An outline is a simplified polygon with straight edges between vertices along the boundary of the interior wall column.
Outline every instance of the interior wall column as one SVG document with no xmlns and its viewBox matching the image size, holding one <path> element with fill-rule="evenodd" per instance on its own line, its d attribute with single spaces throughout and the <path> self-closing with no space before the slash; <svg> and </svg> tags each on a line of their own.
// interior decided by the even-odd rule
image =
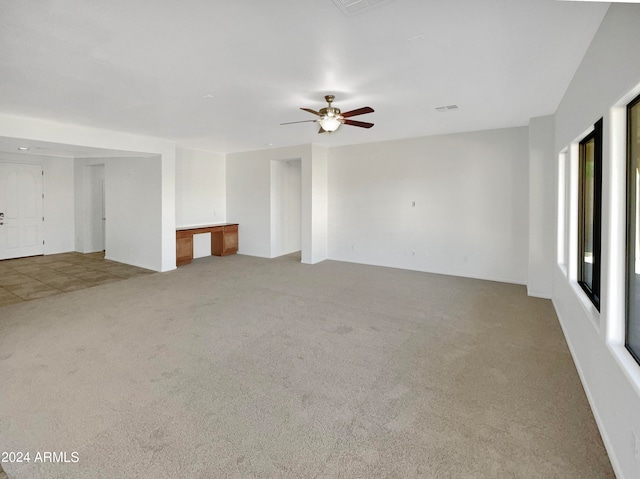
<svg viewBox="0 0 640 479">
<path fill-rule="evenodd" d="M 557 163 L 554 152 L 555 135 L 554 131 L 555 125 L 554 116 L 531 118 L 529 124 L 529 248 L 527 284 L 528 295 L 538 297 L 551 298 L 552 293 L 553 268 L 555 260 L 555 237 L 556 233 L 555 224 L 556 212 L 554 208 L 557 187 L 555 183 Z"/>
<path fill-rule="evenodd" d="M 328 148 L 317 145 L 311 145 L 311 155 L 302 158 L 302 263 L 314 264 L 327 259 L 328 253 Z"/>
</svg>

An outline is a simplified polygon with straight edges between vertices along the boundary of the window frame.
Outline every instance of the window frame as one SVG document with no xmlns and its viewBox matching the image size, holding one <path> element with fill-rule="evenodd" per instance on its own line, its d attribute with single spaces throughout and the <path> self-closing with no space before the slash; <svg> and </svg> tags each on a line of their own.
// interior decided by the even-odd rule
<svg viewBox="0 0 640 479">
<path fill-rule="evenodd" d="M 636 132 L 635 139 L 632 135 L 632 108 L 640 104 L 640 94 L 627 105 L 626 119 L 627 123 L 627 148 L 626 175 L 627 179 L 626 190 L 626 220 L 625 273 L 625 337 L 624 342 L 625 348 L 640 366 L 640 351 L 636 351 L 629 345 L 630 315 L 630 295 L 632 294 L 630 286 L 630 276 L 635 273 L 635 248 L 631 249 L 631 244 L 635 244 L 639 239 L 636 233 L 638 226 L 634 220 L 632 228 L 633 209 L 631 205 L 636 199 L 640 191 L 636 190 L 635 163 L 631 157 L 632 151 L 632 139 L 638 140 L 640 137 Z"/>
<path fill-rule="evenodd" d="M 578 254 L 577 282 L 598 311 L 600 311 L 601 277 L 601 245 L 602 195 L 602 154 L 603 120 L 602 118 L 595 123 L 592 131 L 579 142 L 578 191 Z M 585 268 L 585 231 L 586 223 L 585 219 L 584 194 L 586 179 L 586 144 L 593 139 L 593 161 L 594 165 L 593 190 L 593 223 L 592 285 L 588 285 L 584 278 Z"/>
</svg>

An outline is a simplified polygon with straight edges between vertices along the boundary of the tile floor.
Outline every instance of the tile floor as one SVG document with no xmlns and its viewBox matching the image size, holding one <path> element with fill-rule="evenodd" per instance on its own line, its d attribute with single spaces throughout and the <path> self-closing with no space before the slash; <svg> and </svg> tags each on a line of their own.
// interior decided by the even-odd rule
<svg viewBox="0 0 640 479">
<path fill-rule="evenodd" d="M 0 306 L 36 299 L 121 280 L 141 275 L 151 274 L 153 271 L 104 259 L 104 252 L 85 254 L 72 252 L 60 254 L 22 258 L 0 261 Z"/>
</svg>

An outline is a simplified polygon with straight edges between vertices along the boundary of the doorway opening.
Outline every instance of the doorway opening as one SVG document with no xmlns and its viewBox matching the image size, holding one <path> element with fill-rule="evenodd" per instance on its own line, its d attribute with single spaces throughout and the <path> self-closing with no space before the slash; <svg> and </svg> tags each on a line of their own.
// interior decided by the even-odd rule
<svg viewBox="0 0 640 479">
<path fill-rule="evenodd" d="M 105 182 L 105 164 L 84 165 L 83 186 L 83 190 L 84 204 L 82 213 L 84 218 L 83 245 L 82 253 L 92 253 L 106 250 L 106 218 L 105 197 L 106 193 Z"/>
<path fill-rule="evenodd" d="M 302 224 L 301 215 L 302 176 L 301 159 L 290 159 L 286 160 L 271 160 L 271 205 L 270 209 L 271 229 L 271 257 L 277 257 L 301 251 Z"/>
</svg>

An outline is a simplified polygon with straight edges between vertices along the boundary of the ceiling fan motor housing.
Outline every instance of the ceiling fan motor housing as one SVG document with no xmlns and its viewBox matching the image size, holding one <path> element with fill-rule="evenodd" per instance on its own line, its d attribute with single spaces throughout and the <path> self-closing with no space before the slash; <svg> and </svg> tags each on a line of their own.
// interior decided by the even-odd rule
<svg viewBox="0 0 640 479">
<path fill-rule="evenodd" d="M 331 107 L 327 107 L 320 109 L 319 112 L 322 116 L 335 117 L 341 116 L 340 115 L 341 111 L 339 108 Z"/>
</svg>

